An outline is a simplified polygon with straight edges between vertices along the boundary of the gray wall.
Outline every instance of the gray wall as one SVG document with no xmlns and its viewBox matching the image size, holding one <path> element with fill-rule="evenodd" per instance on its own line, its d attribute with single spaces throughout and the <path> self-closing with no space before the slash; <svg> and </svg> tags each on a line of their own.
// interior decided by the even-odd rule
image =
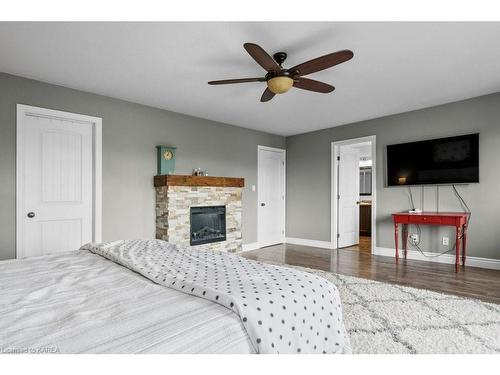
<svg viewBox="0 0 500 375">
<path fill-rule="evenodd" d="M 498 215 L 499 210 L 498 195 L 500 187 L 500 93 L 425 109 L 299 135 L 287 137 L 287 236 L 315 240 L 330 241 L 330 156 L 331 142 L 376 134 L 377 140 L 377 246 L 393 248 L 393 230 L 390 213 L 409 209 L 407 188 L 385 187 L 385 146 L 389 144 L 470 133 L 480 131 L 480 183 L 457 187 L 471 208 L 472 217 L 468 240 L 469 255 L 480 257 L 500 259 L 500 250 L 498 246 L 500 235 Z M 448 235 L 452 246 L 454 242 L 453 230 L 445 228 L 422 227 L 422 250 L 441 251 L 450 248 L 441 246 L 441 236 Z M 461 208 L 450 187 L 442 186 L 439 190 L 439 209 L 460 211 Z M 423 209 L 436 210 L 436 187 L 426 187 L 423 192 Z M 422 188 L 413 188 L 416 207 L 421 207 Z"/>
<path fill-rule="evenodd" d="M 193 167 L 206 168 L 211 175 L 244 177 L 246 184 L 243 196 L 243 243 L 256 242 L 257 193 L 251 191 L 251 184 L 257 184 L 257 144 L 283 148 L 286 140 L 282 137 L 245 129 L 101 96 L 0 73 L 0 259 L 15 258 L 15 156 L 16 134 L 16 103 L 24 104 L 100 117 L 103 119 L 103 241 L 125 238 L 154 238 L 155 215 L 153 177 L 156 173 L 155 145 L 168 144 L 177 147 L 176 174 L 190 174 Z"/>
</svg>

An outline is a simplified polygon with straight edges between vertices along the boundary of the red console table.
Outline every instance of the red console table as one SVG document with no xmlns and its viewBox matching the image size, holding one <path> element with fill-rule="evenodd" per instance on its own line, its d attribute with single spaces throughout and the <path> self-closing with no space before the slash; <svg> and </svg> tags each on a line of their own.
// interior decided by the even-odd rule
<svg viewBox="0 0 500 375">
<path fill-rule="evenodd" d="M 398 228 L 400 224 L 403 225 L 402 235 L 403 241 L 403 245 L 405 260 L 407 255 L 408 225 L 410 224 L 421 225 L 419 224 L 428 225 L 453 226 L 457 229 L 456 230 L 455 268 L 455 272 L 459 272 L 460 258 L 460 244 L 462 241 L 462 265 L 465 266 L 466 254 L 466 232 L 468 221 L 470 214 L 462 212 L 426 212 L 416 213 L 403 212 L 399 213 L 395 213 L 392 215 L 394 223 L 395 233 L 395 255 L 397 263 L 399 259 L 398 243 L 399 233 Z"/>
</svg>

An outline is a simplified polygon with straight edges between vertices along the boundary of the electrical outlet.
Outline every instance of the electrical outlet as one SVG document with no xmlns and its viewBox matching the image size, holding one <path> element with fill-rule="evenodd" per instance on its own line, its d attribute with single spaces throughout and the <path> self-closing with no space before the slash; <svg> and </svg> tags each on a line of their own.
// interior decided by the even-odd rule
<svg viewBox="0 0 500 375">
<path fill-rule="evenodd" d="M 442 244 L 445 246 L 449 246 L 449 237 L 443 237 L 442 240 Z"/>
<path fill-rule="evenodd" d="M 418 243 L 419 238 L 418 234 L 411 234 L 410 237 L 410 241 L 411 239 L 412 243 Z"/>
</svg>

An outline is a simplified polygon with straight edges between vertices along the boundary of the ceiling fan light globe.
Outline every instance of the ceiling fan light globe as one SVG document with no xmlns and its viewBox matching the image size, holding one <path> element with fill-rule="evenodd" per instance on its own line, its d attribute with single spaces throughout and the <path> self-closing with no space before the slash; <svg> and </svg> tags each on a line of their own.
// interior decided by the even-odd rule
<svg viewBox="0 0 500 375">
<path fill-rule="evenodd" d="M 267 83 L 269 90 L 275 94 L 282 94 L 287 92 L 292 87 L 294 82 L 292 78 L 285 76 L 277 76 L 279 77 L 274 77 L 268 80 Z"/>
</svg>

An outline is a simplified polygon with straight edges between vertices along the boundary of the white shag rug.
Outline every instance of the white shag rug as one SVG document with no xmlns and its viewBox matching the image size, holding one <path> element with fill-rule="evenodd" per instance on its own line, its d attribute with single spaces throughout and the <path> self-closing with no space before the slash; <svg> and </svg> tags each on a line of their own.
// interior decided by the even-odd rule
<svg viewBox="0 0 500 375">
<path fill-rule="evenodd" d="M 345 325 L 350 336 L 353 353 L 359 354 L 382 353 L 404 354 L 483 353 L 500 353 L 500 305 L 419 289 L 381 282 L 296 266 L 289 266 L 317 274 L 331 281 L 338 287 L 342 300 Z"/>
</svg>

